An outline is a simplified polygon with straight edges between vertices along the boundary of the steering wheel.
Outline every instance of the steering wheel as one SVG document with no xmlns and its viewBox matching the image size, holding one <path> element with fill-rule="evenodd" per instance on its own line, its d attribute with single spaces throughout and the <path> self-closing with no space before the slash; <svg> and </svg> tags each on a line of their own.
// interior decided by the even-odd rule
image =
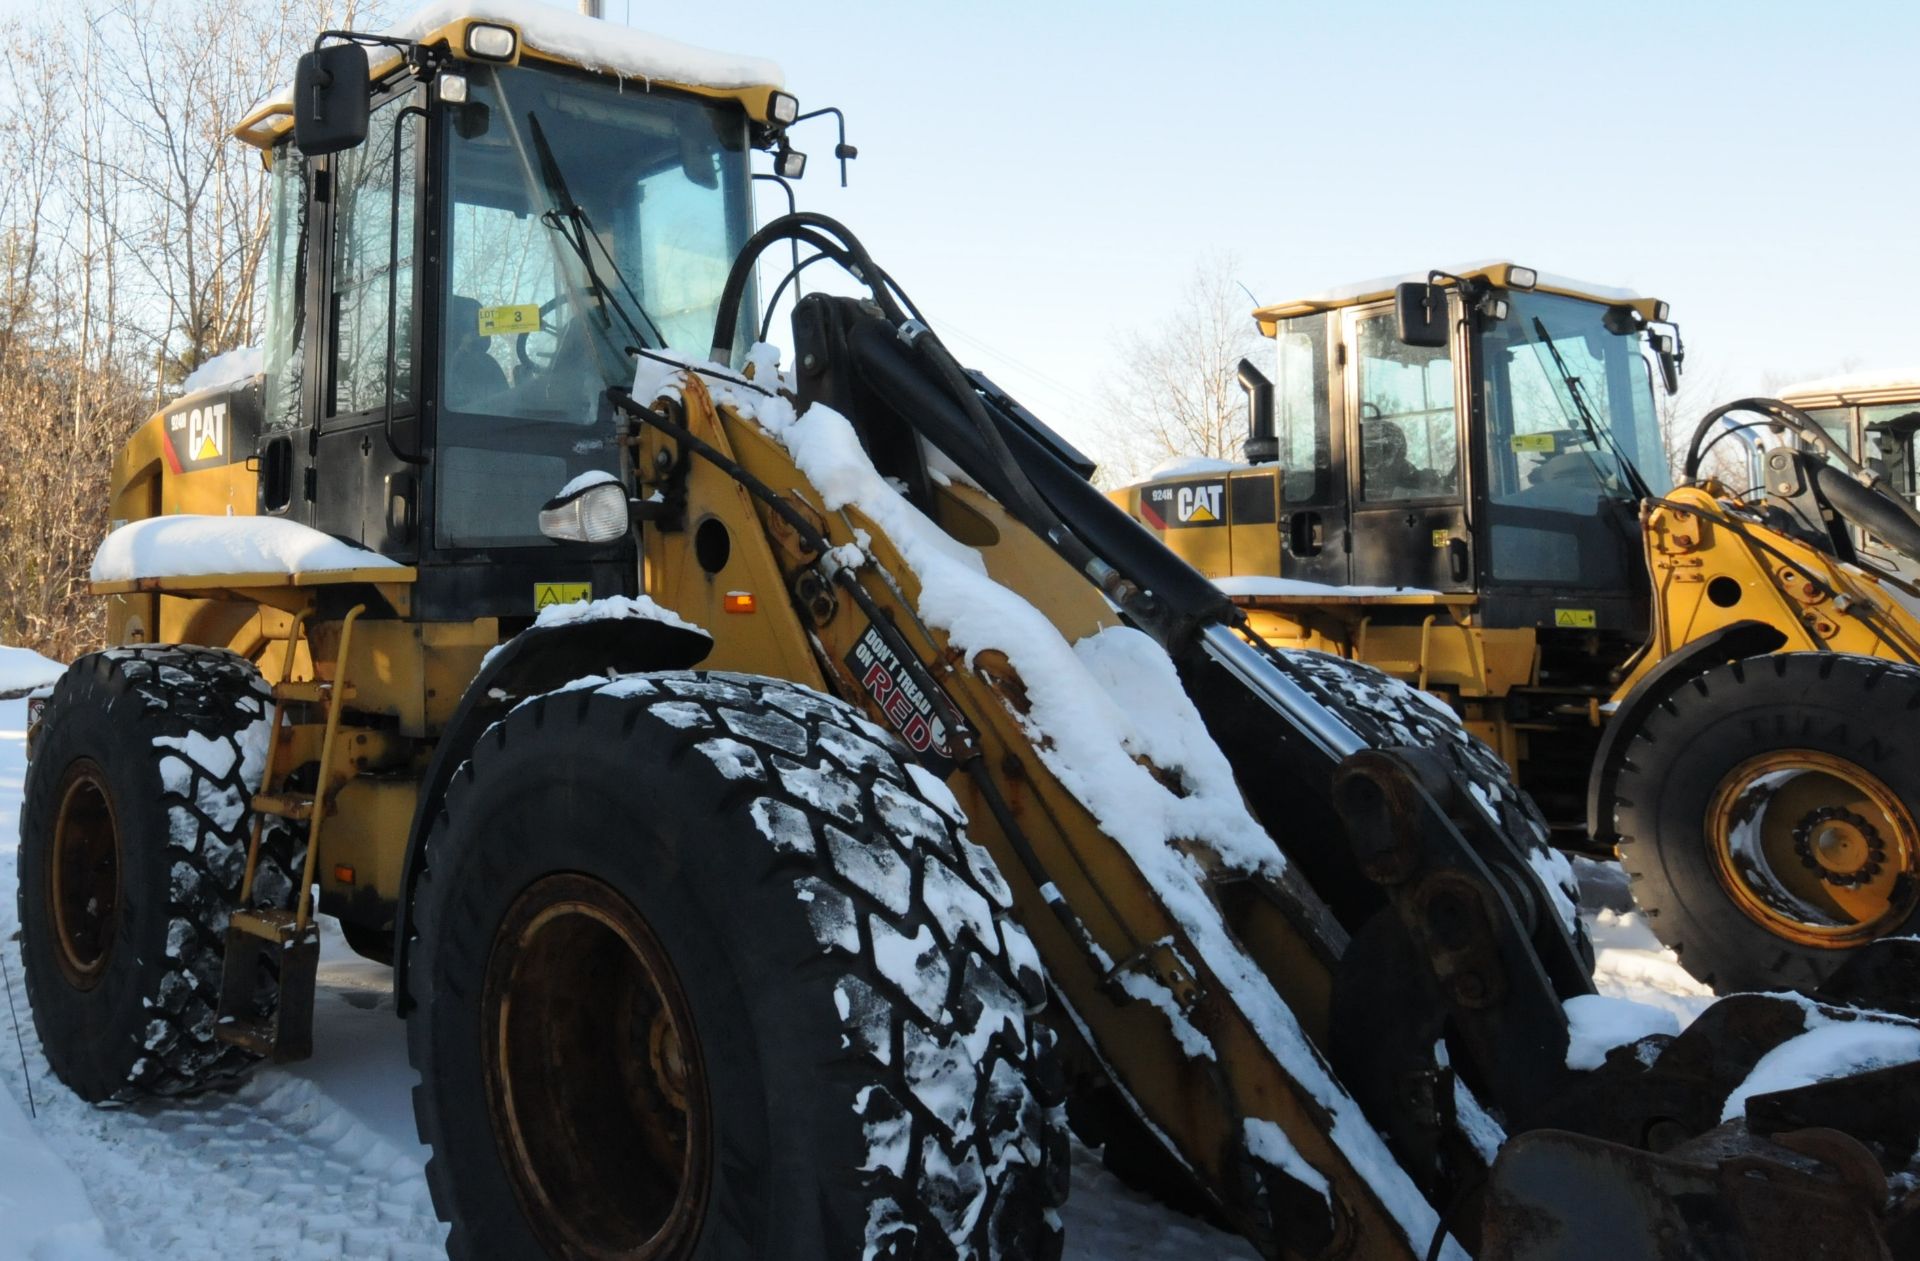
<svg viewBox="0 0 1920 1261">
<path fill-rule="evenodd" d="M 513 350 L 518 366 L 528 374 L 540 374 L 550 369 L 552 362 L 551 354 L 546 363 L 536 363 L 527 352 L 527 339 L 537 332 L 554 332 L 545 326 L 545 317 L 560 306 L 564 300 L 564 295 L 556 295 L 539 307 L 540 326 L 514 335 Z"/>
</svg>

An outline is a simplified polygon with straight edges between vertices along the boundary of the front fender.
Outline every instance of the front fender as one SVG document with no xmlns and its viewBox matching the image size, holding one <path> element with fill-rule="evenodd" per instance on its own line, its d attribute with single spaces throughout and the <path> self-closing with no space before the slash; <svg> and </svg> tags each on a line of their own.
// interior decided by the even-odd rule
<svg viewBox="0 0 1920 1261">
<path fill-rule="evenodd" d="M 1611 817 L 1603 817 L 1611 800 L 1622 754 L 1645 717 L 1668 695 L 1687 680 L 1724 663 L 1774 652 L 1787 642 L 1781 630 L 1762 622 L 1747 620 L 1724 626 L 1680 648 L 1647 672 L 1619 702 L 1603 732 L 1591 769 L 1587 797 L 1587 826 L 1589 837 L 1598 842 L 1612 838 Z"/>
<path fill-rule="evenodd" d="M 411 915 L 417 882 L 426 865 L 426 840 L 454 775 L 480 736 L 519 702 L 588 675 L 681 669 L 697 664 L 711 651 L 712 639 L 705 632 L 653 618 L 633 616 L 584 619 L 528 629 L 491 652 L 467 690 L 434 751 L 417 803 L 408 839 L 395 918 L 393 959 L 396 1005 L 402 1016 L 410 1009 L 407 962 L 411 938 Z"/>
</svg>

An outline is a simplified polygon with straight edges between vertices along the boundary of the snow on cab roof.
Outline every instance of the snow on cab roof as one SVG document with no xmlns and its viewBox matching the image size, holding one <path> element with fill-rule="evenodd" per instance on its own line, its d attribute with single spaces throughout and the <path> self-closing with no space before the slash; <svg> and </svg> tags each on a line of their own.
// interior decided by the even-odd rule
<svg viewBox="0 0 1920 1261">
<path fill-rule="evenodd" d="M 1873 370 L 1834 375 L 1800 383 L 1781 389 L 1777 397 L 1784 399 L 1830 397 L 1845 399 L 1872 394 L 1920 396 L 1920 367 L 1901 370 Z"/>
<path fill-rule="evenodd" d="M 1428 270 L 1380 277 L 1336 287 L 1295 299 L 1261 307 L 1253 313 L 1266 335 L 1273 336 L 1275 321 L 1390 297 L 1398 284 L 1411 282 L 1422 283 L 1428 279 Z M 1655 307 L 1665 305 L 1628 287 L 1581 280 L 1536 270 L 1535 290 L 1633 306 L 1649 319 L 1657 318 Z M 1453 276 L 1485 278 L 1497 286 L 1508 287 L 1510 274 L 1518 265 L 1509 260 L 1491 258 L 1437 269 Z"/>
<path fill-rule="evenodd" d="M 783 85 L 781 66 L 769 59 L 710 50 L 532 0 L 433 0 L 381 33 L 414 41 L 471 21 L 506 23 L 518 28 L 522 50 L 535 56 L 625 78 L 727 92 Z M 290 82 L 256 105 L 234 129 L 235 134 L 252 145 L 269 145 L 286 129 L 292 91 Z M 401 63 L 397 49 L 370 46 L 367 51 L 374 80 Z"/>
</svg>

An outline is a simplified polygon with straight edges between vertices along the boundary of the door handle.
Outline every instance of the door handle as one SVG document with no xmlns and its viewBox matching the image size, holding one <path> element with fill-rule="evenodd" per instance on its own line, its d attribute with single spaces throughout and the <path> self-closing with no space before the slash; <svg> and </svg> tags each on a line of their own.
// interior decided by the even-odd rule
<svg viewBox="0 0 1920 1261">
<path fill-rule="evenodd" d="M 1466 539 L 1455 537 L 1449 540 L 1447 546 L 1449 566 L 1451 580 L 1457 583 L 1465 583 L 1469 577 L 1469 552 Z"/>
<path fill-rule="evenodd" d="M 1288 546 L 1291 554 L 1301 557 L 1317 556 L 1324 548 L 1324 526 L 1320 513 L 1313 511 L 1298 511 L 1290 514 L 1288 528 Z"/>
</svg>

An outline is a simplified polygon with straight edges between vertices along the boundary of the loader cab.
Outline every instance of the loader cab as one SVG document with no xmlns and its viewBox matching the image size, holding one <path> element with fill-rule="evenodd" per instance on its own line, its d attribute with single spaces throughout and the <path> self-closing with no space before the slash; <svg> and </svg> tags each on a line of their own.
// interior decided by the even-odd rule
<svg viewBox="0 0 1920 1261">
<path fill-rule="evenodd" d="M 1861 373 L 1795 385 L 1781 392 L 1779 398 L 1813 417 L 1833 442 L 1883 478 L 1884 486 L 1920 509 L 1920 460 L 1916 460 L 1916 435 L 1920 433 L 1920 377 L 1897 373 Z M 1920 579 L 1920 563 L 1894 549 L 1858 525 L 1852 527 L 1855 545 L 1864 559 L 1911 581 Z"/>
<path fill-rule="evenodd" d="M 238 132 L 267 148 L 273 170 L 259 512 L 289 518 L 419 568 L 413 615 L 426 621 L 497 617 L 508 630 L 552 601 L 633 593 L 639 570 L 631 537 L 602 545 L 556 544 L 538 531 L 538 510 L 555 490 L 585 473 L 620 472 L 621 448 L 606 389 L 632 383 L 639 354 L 677 347 L 704 353 L 729 264 L 752 230 L 751 152 L 771 144 L 779 92 L 634 82 L 583 70 L 527 44 L 516 27 L 465 20 L 373 64 L 364 140 L 308 156 L 291 128 L 251 119 Z M 506 32 L 476 46 L 474 31 Z"/>
<path fill-rule="evenodd" d="M 1640 497 L 1671 488 L 1654 400 L 1660 365 L 1649 351 L 1649 324 L 1665 315 L 1664 304 L 1564 282 L 1543 285 L 1530 270 L 1499 263 L 1413 284 L 1417 294 L 1385 282 L 1256 312 L 1263 331 L 1275 339 L 1274 425 L 1282 490 L 1279 575 L 1341 587 L 1400 588 L 1476 595 L 1485 626 L 1573 627 L 1640 636 L 1645 628 L 1645 583 L 1637 521 Z M 1402 304 L 1411 296 L 1432 312 L 1430 324 L 1410 340 Z"/>
</svg>

